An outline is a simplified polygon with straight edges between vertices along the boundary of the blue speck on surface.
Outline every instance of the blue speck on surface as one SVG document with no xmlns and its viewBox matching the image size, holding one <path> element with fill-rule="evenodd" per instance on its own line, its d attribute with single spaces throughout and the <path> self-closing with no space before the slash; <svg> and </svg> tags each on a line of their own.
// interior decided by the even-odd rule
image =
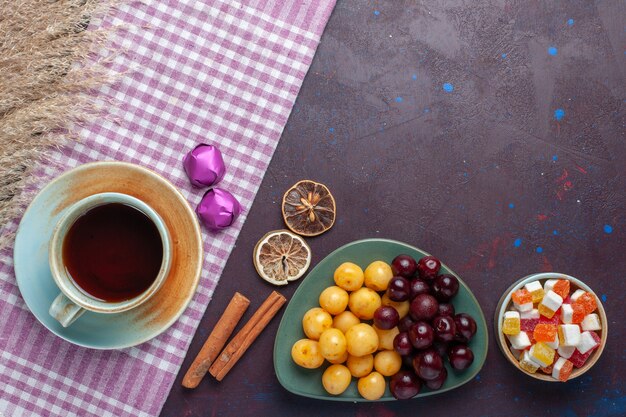
<svg viewBox="0 0 626 417">
<path fill-rule="evenodd" d="M 395 101 L 399 103 L 401 103 L 403 100 L 404 99 L 400 96 L 399 96 L 395 98 Z"/>
<path fill-rule="evenodd" d="M 425 108 L 424 111 L 424 113 L 429 113 L 430 111 L 430 109 L 429 108 Z"/>
<path fill-rule="evenodd" d="M 515 207 L 514 203 L 509 203 L 509 208 L 513 209 Z"/>
<path fill-rule="evenodd" d="M 334 133 L 335 131 L 336 130 L 332 127 L 330 127 L 329 130 L 330 133 Z"/>
<path fill-rule="evenodd" d="M 366 213 L 370 212 L 369 211 L 369 208 L 363 208 L 363 212 Z"/>
<path fill-rule="evenodd" d="M 559 108 L 554 111 L 554 118 L 558 121 L 562 120 L 565 115 L 565 111 L 563 109 Z"/>
<path fill-rule="evenodd" d="M 478 381 L 480 381 L 481 377 L 479 373 L 478 375 L 476 375 L 475 379 Z"/>
<path fill-rule="evenodd" d="M 466 172 L 463 173 L 464 177 L 468 177 L 468 173 Z"/>
<path fill-rule="evenodd" d="M 542 253 L 543 252 L 543 248 L 539 246 L 539 247 L 536 248 L 536 252 L 538 253 Z"/>
<path fill-rule="evenodd" d="M 548 51 L 549 55 L 554 56 L 556 56 L 558 53 L 558 49 L 556 47 L 552 46 L 550 46 L 549 48 L 548 46 Z"/>
<path fill-rule="evenodd" d="M 560 233 L 556 230 L 553 230 L 553 235 L 555 235 L 555 236 L 559 234 Z"/>
<path fill-rule="evenodd" d="M 522 243 L 522 239 L 520 238 L 516 238 L 518 239 L 515 239 L 514 243 L 514 247 L 520 247 Z"/>
<path fill-rule="evenodd" d="M 568 19 L 567 23 L 569 26 L 573 26 L 575 22 L 574 19 L 570 18 L 571 19 Z"/>
<path fill-rule="evenodd" d="M 552 160 L 556 162 L 558 160 L 558 156 L 557 155 L 553 155 Z"/>
<path fill-rule="evenodd" d="M 375 16 L 379 16 L 380 15 L 380 11 L 378 10 L 374 10 L 373 13 Z"/>
<path fill-rule="evenodd" d="M 413 80 L 417 80 L 417 74 L 413 74 L 412 77 Z"/>
<path fill-rule="evenodd" d="M 502 59 L 506 59 L 507 55 L 506 53 L 502 53 L 501 55 Z"/>
<path fill-rule="evenodd" d="M 611 225 L 606 224 L 603 228 L 604 232 L 608 234 L 612 233 L 613 229 Z"/>
<path fill-rule="evenodd" d="M 606 294 L 602 294 L 601 297 L 602 302 L 606 302 L 607 300 L 607 296 Z"/>
<path fill-rule="evenodd" d="M 444 83 L 442 87 L 444 91 L 448 92 L 452 92 L 454 90 L 454 86 L 450 83 Z"/>
</svg>

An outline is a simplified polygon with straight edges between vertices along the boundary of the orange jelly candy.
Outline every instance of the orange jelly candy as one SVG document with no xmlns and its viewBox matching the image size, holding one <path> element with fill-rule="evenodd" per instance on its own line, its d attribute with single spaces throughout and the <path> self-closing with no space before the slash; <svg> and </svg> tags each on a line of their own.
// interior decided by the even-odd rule
<svg viewBox="0 0 626 417">
<path fill-rule="evenodd" d="M 565 360 L 562 365 L 558 373 L 558 379 L 563 382 L 567 381 L 573 369 L 573 364 L 569 360 Z M 553 371 L 553 377 L 555 376 Z"/>
<path fill-rule="evenodd" d="M 572 324 L 581 324 L 584 318 L 587 314 L 585 308 L 582 304 L 578 303 L 575 303 L 571 305 L 571 306 L 573 310 L 572 320 Z"/>
<path fill-rule="evenodd" d="M 573 304 L 578 304 L 583 306 L 585 314 L 589 314 L 596 310 L 597 306 L 597 303 L 594 295 L 588 292 L 586 292 L 580 296 Z"/>
<path fill-rule="evenodd" d="M 549 343 L 554 342 L 557 335 L 557 327 L 556 325 L 540 323 L 535 328 L 533 334 L 533 338 L 538 342 L 545 342 Z"/>
<path fill-rule="evenodd" d="M 530 292 L 525 289 L 521 289 L 516 291 L 511 295 L 511 297 L 514 303 L 519 304 L 525 304 L 531 302 L 532 302 L 532 296 Z"/>
<path fill-rule="evenodd" d="M 569 295 L 570 289 L 570 284 L 569 280 L 563 279 L 559 279 L 554 285 L 552 289 L 552 290 L 564 299 Z"/>
</svg>

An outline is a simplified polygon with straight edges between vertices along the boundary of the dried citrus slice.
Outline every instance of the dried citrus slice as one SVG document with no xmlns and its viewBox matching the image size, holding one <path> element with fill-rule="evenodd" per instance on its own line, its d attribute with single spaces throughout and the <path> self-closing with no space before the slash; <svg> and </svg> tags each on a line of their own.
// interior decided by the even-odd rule
<svg viewBox="0 0 626 417">
<path fill-rule="evenodd" d="M 264 237 L 259 240 L 254 249 L 253 259 L 255 267 L 259 275 L 265 280 L 276 285 L 286 285 L 289 281 L 293 281 L 303 276 L 309 267 L 311 259 L 311 250 L 302 237 L 294 234 L 286 230 L 277 230 L 267 233 Z"/>
<path fill-rule="evenodd" d="M 305 236 L 316 236 L 330 229 L 334 224 L 336 213 L 336 207 L 334 198 L 326 186 L 320 183 L 308 180 L 304 180 L 298 182 L 287 191 L 284 195 L 282 205 L 283 218 L 289 229 L 298 234 Z"/>
</svg>

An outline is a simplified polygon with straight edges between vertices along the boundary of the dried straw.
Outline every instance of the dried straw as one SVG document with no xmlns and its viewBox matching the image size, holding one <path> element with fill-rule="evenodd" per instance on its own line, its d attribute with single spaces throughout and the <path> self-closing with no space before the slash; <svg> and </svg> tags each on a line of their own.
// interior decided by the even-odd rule
<svg viewBox="0 0 626 417">
<path fill-rule="evenodd" d="M 11 241 L 12 230 L 6 225 L 23 210 L 32 195 L 24 192 L 33 181 L 33 173 L 42 163 L 51 164 L 48 153 L 52 147 L 61 147 L 77 137 L 73 131 L 99 111 L 92 95 L 86 94 L 92 89 L 112 79 L 104 65 L 106 58 L 96 54 L 105 44 L 107 30 L 85 30 L 90 20 L 102 16 L 111 6 L 110 2 L 94 0 L 0 0 L 0 249 Z"/>
</svg>

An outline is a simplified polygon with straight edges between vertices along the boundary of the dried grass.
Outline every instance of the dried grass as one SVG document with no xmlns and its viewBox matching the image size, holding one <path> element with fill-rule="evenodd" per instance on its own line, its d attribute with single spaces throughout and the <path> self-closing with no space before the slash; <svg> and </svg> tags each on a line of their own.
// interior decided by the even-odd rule
<svg viewBox="0 0 626 417">
<path fill-rule="evenodd" d="M 90 20 L 110 9 L 111 3 L 104 0 L 0 0 L 0 249 L 9 243 L 12 232 L 5 226 L 18 215 L 32 195 L 24 192 L 33 181 L 33 172 L 43 163 L 51 163 L 47 155 L 51 148 L 65 145 L 76 138 L 73 130 L 98 113 L 98 107 L 89 91 L 105 82 L 112 81 L 108 71 L 103 64 L 107 58 L 95 54 L 105 46 L 106 30 L 85 30 Z"/>
</svg>

